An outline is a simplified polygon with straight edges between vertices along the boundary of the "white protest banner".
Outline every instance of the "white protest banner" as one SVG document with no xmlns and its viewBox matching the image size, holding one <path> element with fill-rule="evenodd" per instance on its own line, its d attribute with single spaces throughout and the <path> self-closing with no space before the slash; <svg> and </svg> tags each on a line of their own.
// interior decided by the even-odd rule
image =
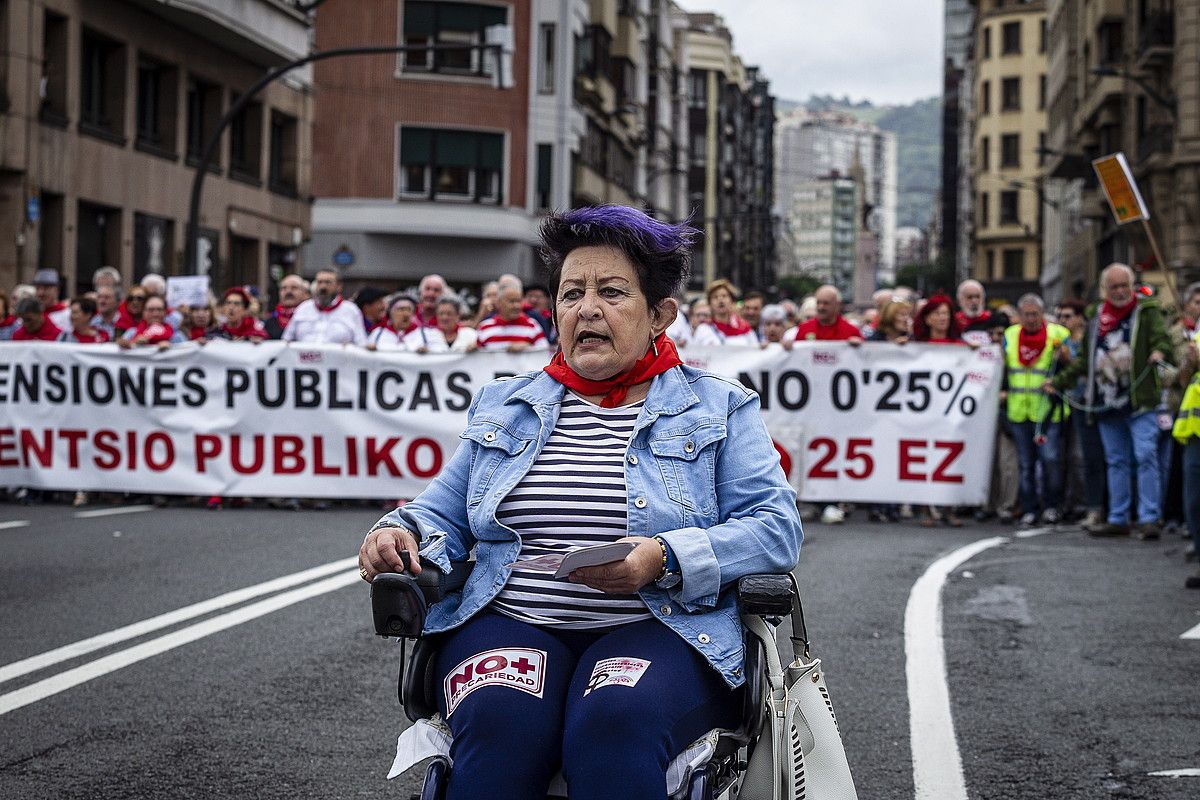
<svg viewBox="0 0 1200 800">
<path fill-rule="evenodd" d="M 209 286 L 209 275 L 196 275 L 194 276 L 170 276 L 166 278 L 167 287 L 166 291 L 167 305 L 172 308 L 177 308 L 181 306 L 196 307 L 206 306 L 208 302 Z"/>
<path fill-rule="evenodd" d="M 121 351 L 114 346 L 0 342 L 0 485 L 58 489 L 268 497 L 413 497 L 437 474 L 458 446 L 470 400 L 479 387 L 493 378 L 542 368 L 546 353 L 443 355 L 371 352 L 357 348 L 215 341 L 203 347 L 191 343 L 162 350 Z M 995 348 L 831 344 L 801 343 L 791 352 L 737 348 L 685 350 L 685 360 L 741 380 L 762 395 L 763 415 L 788 475 L 804 499 L 955 504 L 981 503 L 987 494 L 1001 359 Z"/>
</svg>

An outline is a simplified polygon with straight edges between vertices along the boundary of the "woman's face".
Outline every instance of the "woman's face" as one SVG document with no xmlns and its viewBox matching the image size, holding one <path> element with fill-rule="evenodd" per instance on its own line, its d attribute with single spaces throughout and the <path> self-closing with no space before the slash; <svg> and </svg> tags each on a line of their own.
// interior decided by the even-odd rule
<svg viewBox="0 0 1200 800">
<path fill-rule="evenodd" d="M 556 303 L 556 315 L 563 355 L 569 366 L 582 376 L 592 380 L 604 380 L 627 370 L 647 352 L 651 338 L 665 330 L 674 319 L 676 307 L 673 298 L 664 299 L 653 318 L 635 271 L 623 253 L 610 247 L 587 246 L 575 249 L 569 253 L 563 265 Z"/>
<path fill-rule="evenodd" d="M 401 301 L 393 304 L 391 311 L 391 322 L 393 329 L 399 332 L 403 332 L 407 330 L 411 322 L 414 311 L 414 305 L 408 301 Z"/>
<path fill-rule="evenodd" d="M 767 342 L 776 343 L 781 342 L 786 331 L 787 327 L 786 320 L 769 320 L 762 323 L 764 337 Z"/>
<path fill-rule="evenodd" d="M 456 305 L 446 303 L 437 305 L 436 316 L 437 326 L 443 333 L 448 334 L 457 330 L 460 320 L 460 314 Z"/>
<path fill-rule="evenodd" d="M 70 306 L 70 322 L 74 330 L 79 331 L 86 330 L 90 325 L 91 315 L 86 313 L 78 303 L 72 303 Z"/>
<path fill-rule="evenodd" d="M 144 313 L 144 320 L 150 324 L 163 324 L 165 317 L 166 309 L 164 301 L 160 298 L 156 297 L 147 301 Z"/>
<path fill-rule="evenodd" d="M 905 336 L 909 335 L 911 331 L 912 319 L 910 309 L 905 308 L 898 311 L 895 316 L 893 322 L 893 334 Z"/>
<path fill-rule="evenodd" d="M 247 310 L 245 302 L 239 295 L 231 295 L 226 298 L 224 303 L 227 322 L 231 327 L 236 327 L 242 320 L 245 316 Z"/>
<path fill-rule="evenodd" d="M 195 327 L 208 328 L 212 323 L 212 314 L 207 306 L 192 308 L 191 314 L 192 326 Z"/>
<path fill-rule="evenodd" d="M 142 315 L 145 307 L 147 295 L 142 291 L 131 292 L 126 299 L 126 308 L 130 315 L 139 319 Z"/>
<path fill-rule="evenodd" d="M 710 294 L 708 298 L 712 313 L 715 318 L 724 320 L 732 313 L 734 306 L 734 299 L 732 295 L 728 290 L 721 288 Z"/>
<path fill-rule="evenodd" d="M 944 338 L 948 332 L 951 318 L 949 307 L 943 304 L 938 306 L 938 308 L 928 314 L 926 318 L 931 335 L 936 338 Z"/>
</svg>

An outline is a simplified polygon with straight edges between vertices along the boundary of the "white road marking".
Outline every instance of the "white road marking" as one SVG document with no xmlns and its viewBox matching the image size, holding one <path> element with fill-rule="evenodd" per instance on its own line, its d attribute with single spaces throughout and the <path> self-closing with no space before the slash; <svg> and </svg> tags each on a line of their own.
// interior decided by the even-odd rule
<svg viewBox="0 0 1200 800">
<path fill-rule="evenodd" d="M 27 520 L 12 520 L 10 521 L 0 521 L 0 530 L 16 529 L 30 526 L 31 522 Z"/>
<path fill-rule="evenodd" d="M 1009 541 L 1008 537 L 992 537 L 962 547 L 935 561 L 914 585 L 905 612 L 906 673 L 910 714 L 910 732 L 915 794 L 916 800 L 967 800 L 967 793 L 951 710 L 945 663 L 941 606 L 941 590 L 949 574 L 980 552 Z"/>
<path fill-rule="evenodd" d="M 1018 531 L 1014 534 L 1016 538 L 1022 539 L 1027 538 L 1031 538 L 1057 532 L 1060 530 L 1052 525 L 1051 527 L 1034 528 Z"/>
<path fill-rule="evenodd" d="M 1149 776 L 1162 777 L 1200 777 L 1200 768 L 1184 768 L 1186 769 L 1167 770 L 1148 773 Z"/>
<path fill-rule="evenodd" d="M 127 640 L 230 606 L 267 594 L 296 586 L 357 565 L 357 557 L 349 557 L 220 595 L 216 597 L 88 638 L 0 667 L 0 683 L 94 651 Z"/>
<path fill-rule="evenodd" d="M 138 662 L 321 594 L 327 593 L 361 581 L 356 569 L 260 601 L 172 632 L 84 664 L 0 696 L 0 716 L 68 689 Z"/>
<path fill-rule="evenodd" d="M 154 510 L 156 507 L 153 505 L 132 505 L 130 506 L 98 509 L 76 512 L 74 516 L 80 519 L 94 518 L 127 514 L 138 513 Z"/>
<path fill-rule="evenodd" d="M 1184 633 L 1180 637 L 1181 639 L 1200 640 L 1200 623 Z"/>
</svg>

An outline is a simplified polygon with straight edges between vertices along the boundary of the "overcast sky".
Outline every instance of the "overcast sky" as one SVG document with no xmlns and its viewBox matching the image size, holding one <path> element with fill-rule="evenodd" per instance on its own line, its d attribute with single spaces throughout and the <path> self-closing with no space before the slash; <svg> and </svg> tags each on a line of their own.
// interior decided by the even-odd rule
<svg viewBox="0 0 1200 800">
<path fill-rule="evenodd" d="M 902 103 L 941 94 L 943 0 L 697 0 L 675 0 L 687 11 L 713 11 L 724 16 L 734 37 L 734 47 L 746 63 L 763 67 L 776 97 L 801 101 L 813 94 L 849 95 L 855 100 L 868 99 L 877 104 Z"/>
</svg>

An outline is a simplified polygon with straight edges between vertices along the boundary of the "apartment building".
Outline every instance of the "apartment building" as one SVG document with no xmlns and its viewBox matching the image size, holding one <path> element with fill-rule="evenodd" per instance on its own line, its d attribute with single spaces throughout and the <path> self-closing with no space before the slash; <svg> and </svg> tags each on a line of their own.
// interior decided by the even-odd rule
<svg viewBox="0 0 1200 800">
<path fill-rule="evenodd" d="M 972 0 L 945 0 L 944 14 L 941 183 L 939 200 L 937 249 L 962 280 L 970 273 L 973 198 L 970 169 L 973 140 L 971 129 L 974 90 L 974 6 Z"/>
<path fill-rule="evenodd" d="M 192 181 L 204 147 L 234 100 L 268 70 L 308 54 L 309 20 L 289 4 L 271 0 L 167 2 L 163 0 L 33 0 L 0 0 L 0 213 L 0 287 L 30 279 L 37 268 L 60 269 L 69 295 L 89 288 L 93 271 L 103 265 L 116 266 L 129 281 L 149 273 L 180 274 L 185 270 L 184 241 Z M 202 200 L 199 270 L 211 274 L 215 288 L 236 284 L 269 285 L 273 276 L 296 267 L 299 246 L 308 235 L 312 104 L 310 72 L 302 68 L 266 88 L 221 135 L 216 159 L 210 164 Z"/>
<path fill-rule="evenodd" d="M 1151 245 L 1142 224 L 1116 225 L 1089 163 L 1094 157 L 1124 152 L 1151 213 L 1150 225 L 1177 286 L 1200 278 L 1200 82 L 1195 69 L 1200 60 L 1200 0 L 1143 0 L 1139 2 L 1051 0 L 1049 7 L 1053 48 L 1048 77 L 1053 92 L 1049 118 L 1049 147 L 1045 175 L 1055 226 L 1047 232 L 1048 270 L 1042 281 L 1049 293 L 1094 298 L 1099 270 L 1115 260 L 1137 266 L 1143 280 L 1162 289 L 1166 277 L 1154 259 Z"/>
<path fill-rule="evenodd" d="M 859 246 L 858 212 L 860 204 L 860 186 L 851 178 L 832 175 L 825 178 L 796 184 L 791 196 L 792 200 L 789 216 L 794 222 L 792 236 L 798 274 L 810 276 L 844 289 L 847 295 L 854 289 L 855 270 Z"/>
<path fill-rule="evenodd" d="M 984 284 L 991 299 L 1015 301 L 1022 293 L 1037 289 L 1042 264 L 1043 196 L 1042 181 L 1043 149 L 1046 145 L 1048 90 L 1047 76 L 1048 28 L 1045 2 L 1012 3 L 1005 0 L 976 0 L 974 59 L 974 111 L 971 124 L 975 155 L 970 169 L 975 196 L 974 241 L 971 273 Z"/>
<path fill-rule="evenodd" d="M 696 290 L 717 277 L 727 277 L 741 288 L 771 289 L 775 279 L 773 198 L 774 106 L 768 83 L 756 67 L 747 68 L 733 50 L 733 38 L 721 17 L 711 13 L 689 14 L 686 47 L 689 152 L 688 195 L 695 225 L 704 231 L 702 246 L 697 249 L 691 287 Z"/>
</svg>

